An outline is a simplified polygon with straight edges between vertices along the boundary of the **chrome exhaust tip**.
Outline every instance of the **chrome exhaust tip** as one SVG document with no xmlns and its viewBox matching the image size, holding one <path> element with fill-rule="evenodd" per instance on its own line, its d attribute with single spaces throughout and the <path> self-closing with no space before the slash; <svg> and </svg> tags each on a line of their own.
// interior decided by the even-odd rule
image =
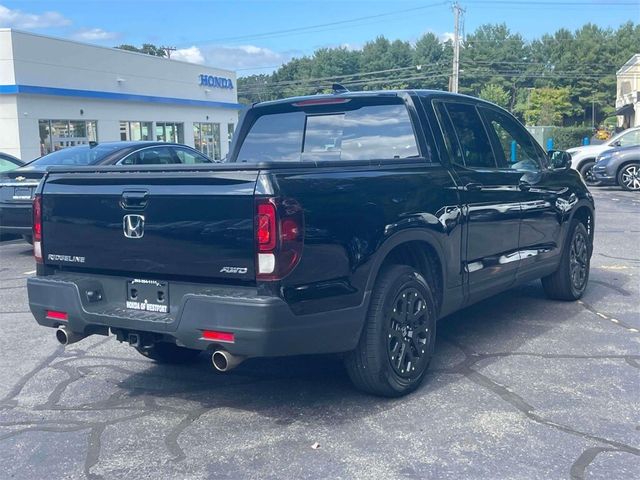
<svg viewBox="0 0 640 480">
<path fill-rule="evenodd" d="M 64 346 L 72 344 L 77 342 L 87 337 L 87 335 L 77 333 L 70 331 L 65 327 L 61 325 L 56 331 L 56 338 L 59 343 Z"/>
<path fill-rule="evenodd" d="M 213 366 L 220 372 L 225 372 L 234 369 L 244 361 L 246 357 L 234 355 L 226 351 L 222 350 L 218 350 L 213 353 L 211 358 Z"/>
</svg>

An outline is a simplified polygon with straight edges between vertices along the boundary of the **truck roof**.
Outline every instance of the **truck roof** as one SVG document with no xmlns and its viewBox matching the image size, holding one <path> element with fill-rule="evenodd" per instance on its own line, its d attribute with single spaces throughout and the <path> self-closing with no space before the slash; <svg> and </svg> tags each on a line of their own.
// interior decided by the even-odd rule
<svg viewBox="0 0 640 480">
<path fill-rule="evenodd" d="M 479 99 L 465 95 L 438 90 L 420 89 L 400 89 L 396 90 L 384 90 L 362 91 L 349 91 L 337 93 L 299 96 L 255 103 L 253 106 L 265 106 L 290 103 L 295 102 L 300 102 L 308 100 L 316 100 L 340 98 L 356 98 L 379 97 L 389 97 L 398 96 L 404 94 L 409 94 L 423 96 L 437 96 L 439 97 L 448 96 L 456 98 L 463 98 L 478 101 Z"/>
</svg>

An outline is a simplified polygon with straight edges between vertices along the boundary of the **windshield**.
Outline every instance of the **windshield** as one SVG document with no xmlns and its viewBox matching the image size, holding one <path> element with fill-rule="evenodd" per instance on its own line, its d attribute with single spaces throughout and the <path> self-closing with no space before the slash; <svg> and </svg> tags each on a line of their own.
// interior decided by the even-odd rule
<svg viewBox="0 0 640 480">
<path fill-rule="evenodd" d="M 30 163 L 29 166 L 73 165 L 78 166 L 95 164 L 99 162 L 107 156 L 117 150 L 122 149 L 122 145 L 112 144 L 106 145 L 98 145 L 92 148 L 87 145 L 63 149 L 49 154 L 39 158 Z"/>
</svg>

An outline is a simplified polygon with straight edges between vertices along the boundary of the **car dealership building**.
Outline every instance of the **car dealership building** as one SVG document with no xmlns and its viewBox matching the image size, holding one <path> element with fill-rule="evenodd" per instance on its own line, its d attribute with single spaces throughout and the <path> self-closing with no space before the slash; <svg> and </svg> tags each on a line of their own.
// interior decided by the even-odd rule
<svg viewBox="0 0 640 480">
<path fill-rule="evenodd" d="M 237 101 L 235 72 L 112 48 L 96 46 L 8 29 L 0 29 L 0 151 L 16 156 L 26 161 L 59 149 L 92 141 L 102 142 L 124 140 L 157 140 L 183 143 L 194 147 L 215 159 L 223 158 L 228 151 L 228 145 L 242 107 Z"/>
</svg>

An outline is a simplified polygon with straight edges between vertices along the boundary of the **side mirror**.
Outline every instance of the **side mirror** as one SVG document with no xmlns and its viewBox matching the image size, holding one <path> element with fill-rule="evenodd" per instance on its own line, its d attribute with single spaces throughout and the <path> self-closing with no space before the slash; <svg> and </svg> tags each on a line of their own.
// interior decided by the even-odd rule
<svg viewBox="0 0 640 480">
<path fill-rule="evenodd" d="M 622 141 L 618 140 L 614 142 L 613 141 L 612 146 L 618 147 L 621 146 L 621 142 Z"/>
<path fill-rule="evenodd" d="M 555 170 L 568 170 L 571 166 L 571 155 L 565 151 L 555 150 L 549 150 L 548 153 L 551 168 Z"/>
</svg>

